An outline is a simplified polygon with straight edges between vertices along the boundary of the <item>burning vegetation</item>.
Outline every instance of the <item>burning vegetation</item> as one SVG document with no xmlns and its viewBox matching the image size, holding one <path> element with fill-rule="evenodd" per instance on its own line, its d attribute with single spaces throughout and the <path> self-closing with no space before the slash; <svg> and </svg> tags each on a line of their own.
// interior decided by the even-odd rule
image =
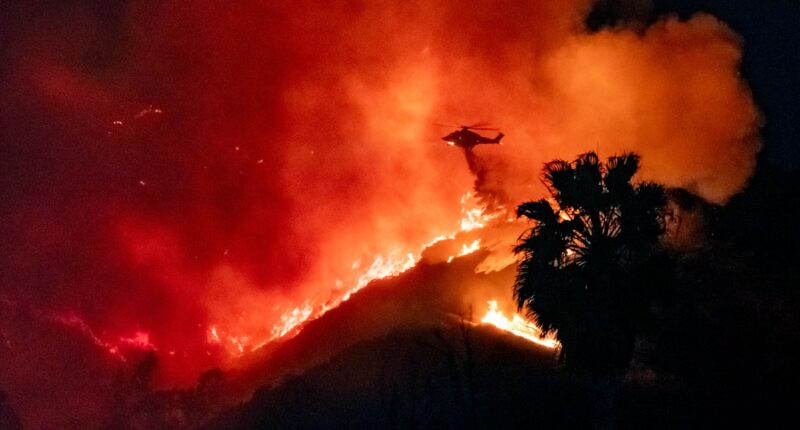
<svg viewBox="0 0 800 430">
<path fill-rule="evenodd" d="M 506 332 L 516 354 L 531 354 L 550 371 L 556 354 L 570 362 L 598 356 L 572 349 L 583 336 L 572 329 L 590 324 L 600 350 L 613 341 L 616 369 L 643 358 L 633 353 L 657 336 L 629 329 L 652 321 L 604 321 L 536 306 L 563 299 L 581 309 L 592 303 L 576 287 L 569 298 L 545 296 L 534 284 L 548 274 L 539 263 L 536 241 L 544 233 L 564 242 L 542 265 L 581 272 L 583 288 L 602 277 L 610 263 L 620 273 L 595 285 L 629 284 L 646 262 L 629 263 L 655 246 L 661 231 L 643 220 L 633 230 L 647 231 L 646 245 L 636 242 L 610 257 L 607 244 L 623 239 L 620 219 L 631 205 L 647 206 L 634 198 L 599 209 L 571 201 L 558 183 L 558 174 L 587 165 L 602 166 L 605 194 L 613 194 L 614 174 L 625 169 L 625 183 L 654 181 L 666 187 L 670 251 L 683 255 L 703 249 L 714 236 L 714 217 L 752 176 L 760 145 L 760 116 L 740 73 L 741 39 L 724 23 L 704 13 L 684 20 L 673 15 L 588 31 L 585 22 L 594 2 L 548 0 L 524 4 L 479 1 L 467 8 L 442 2 L 243 2 L 213 5 L 170 2 L 15 6 L 15 12 L 31 19 L 10 30 L 15 36 L 2 60 L 6 60 L 1 94 L 12 108 L 3 108 L 2 234 L 10 250 L 0 255 L 0 380 L 27 429 L 63 428 L 78 422 L 84 428 L 135 427 L 141 404 L 160 404 L 147 420 L 170 416 L 169 426 L 199 426 L 261 387 L 318 366 L 364 343 L 399 333 L 460 333 L 462 342 L 432 359 L 445 376 L 459 380 L 453 398 L 459 412 L 478 411 L 470 378 L 475 352 L 483 366 L 495 367 L 486 351 L 470 352 L 463 329 L 479 333 L 481 345 L 496 345 L 495 337 Z M 487 119 L 504 130 L 475 146 L 477 140 L 450 146 L 438 141 L 440 119 Z M 673 321 L 675 309 L 648 295 L 646 305 L 658 307 L 657 318 Z M 622 155 L 603 165 L 589 148 L 602 155 L 639 153 L 633 169 Z M 622 194 L 640 196 L 660 188 L 637 185 Z M 77 371 L 58 370 L 66 362 L 87 362 Z M 540 182 L 539 167 L 548 162 L 549 176 Z M 574 163 L 549 161 L 585 154 Z M 599 302 L 617 312 L 618 299 Z"/>
</svg>

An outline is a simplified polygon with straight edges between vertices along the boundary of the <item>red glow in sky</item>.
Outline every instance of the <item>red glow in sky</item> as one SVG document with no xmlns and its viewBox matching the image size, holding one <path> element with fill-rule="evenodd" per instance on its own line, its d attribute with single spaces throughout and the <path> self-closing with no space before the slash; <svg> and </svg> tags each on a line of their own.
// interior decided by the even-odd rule
<svg viewBox="0 0 800 430">
<path fill-rule="evenodd" d="M 641 33 L 620 28 L 587 35 L 581 24 L 589 2 L 547 0 L 531 3 L 478 1 L 468 7 L 444 2 L 177 2 L 113 2 L 106 5 L 18 6 L 25 19 L 8 28 L 14 37 L 3 55 L 0 231 L 7 251 L 0 253 L 0 351 L 12 358 L 0 364 L 0 383 L 27 415 L 75 389 L 86 393 L 63 403 L 96 419 L 102 407 L 92 405 L 111 385 L 81 386 L 84 374 L 108 382 L 114 367 L 92 349 L 156 350 L 164 356 L 163 382 L 186 384 L 207 368 L 236 366 L 235 353 L 274 336 L 273 327 L 309 306 L 316 308 L 353 287 L 378 258 L 402 265 L 435 237 L 458 232 L 463 215 L 461 197 L 475 185 L 461 153 L 438 140 L 449 131 L 433 123 L 488 121 L 506 133 L 503 146 L 476 149 L 485 169 L 477 194 L 501 190 L 506 208 L 542 193 L 537 177 L 542 162 L 596 148 L 604 155 L 627 149 L 642 153 L 646 178 L 689 187 L 720 202 L 744 185 L 754 166 L 758 114 L 746 87 L 737 74 L 740 42 L 723 23 L 704 15 L 683 23 L 670 18 Z M 51 327 L 42 314 L 80 317 L 81 323 L 68 324 L 90 340 L 64 342 L 64 329 Z M 63 375 L 58 362 L 93 361 L 75 375 Z M 52 393 L 36 394 L 28 385 L 52 385 Z"/>
</svg>

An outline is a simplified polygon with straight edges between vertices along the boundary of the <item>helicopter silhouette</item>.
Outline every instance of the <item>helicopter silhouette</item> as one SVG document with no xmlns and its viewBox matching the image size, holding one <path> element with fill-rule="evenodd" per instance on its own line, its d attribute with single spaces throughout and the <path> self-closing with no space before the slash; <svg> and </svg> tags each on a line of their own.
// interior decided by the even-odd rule
<svg viewBox="0 0 800 430">
<path fill-rule="evenodd" d="M 498 128 L 486 128 L 481 126 L 484 124 L 477 124 L 469 126 L 460 125 L 461 129 L 453 132 L 441 138 L 452 146 L 457 146 L 469 150 L 480 144 L 500 144 L 504 134 L 500 131 L 495 138 L 486 137 L 472 131 L 472 130 L 485 131 L 489 130 L 494 131 L 498 131 Z"/>
</svg>

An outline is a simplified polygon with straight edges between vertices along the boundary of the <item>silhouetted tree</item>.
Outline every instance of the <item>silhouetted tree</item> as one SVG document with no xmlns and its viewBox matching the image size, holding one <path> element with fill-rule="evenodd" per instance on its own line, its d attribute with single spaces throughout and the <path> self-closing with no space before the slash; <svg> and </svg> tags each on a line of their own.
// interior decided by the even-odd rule
<svg viewBox="0 0 800 430">
<path fill-rule="evenodd" d="M 535 226 L 522 236 L 514 251 L 523 256 L 516 279 L 514 294 L 518 306 L 534 315 L 545 331 L 556 331 L 562 344 L 561 358 L 566 367 L 596 375 L 610 375 L 624 368 L 629 361 L 633 350 L 638 325 L 648 313 L 647 263 L 658 245 L 658 240 L 664 229 L 662 213 L 665 205 L 665 191 L 661 185 L 647 182 L 633 184 L 631 180 L 640 167 L 640 156 L 631 153 L 609 158 L 607 163 L 602 163 L 594 152 L 581 154 L 574 162 L 555 160 L 544 165 L 543 180 L 553 198 L 520 204 L 517 213 L 536 222 Z"/>
</svg>

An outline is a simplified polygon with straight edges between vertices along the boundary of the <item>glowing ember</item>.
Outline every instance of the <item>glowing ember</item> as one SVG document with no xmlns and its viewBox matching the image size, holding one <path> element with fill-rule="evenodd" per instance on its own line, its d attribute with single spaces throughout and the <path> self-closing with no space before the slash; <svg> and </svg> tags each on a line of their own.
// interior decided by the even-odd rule
<svg viewBox="0 0 800 430">
<path fill-rule="evenodd" d="M 151 105 L 144 109 L 137 114 L 136 113 L 135 118 L 140 118 L 144 117 L 148 115 L 157 114 L 155 115 L 161 114 L 164 112 L 159 108 L 158 108 Z"/>
<path fill-rule="evenodd" d="M 221 340 L 219 336 L 218 331 L 216 326 L 213 326 L 209 328 L 208 333 L 208 342 L 211 343 L 217 344 L 221 343 Z"/>
<path fill-rule="evenodd" d="M 143 332 L 136 332 L 133 336 L 127 337 L 119 337 L 119 343 L 125 345 L 138 349 L 146 350 L 147 349 L 155 349 L 155 347 L 150 341 L 150 337 L 149 333 Z"/>
<path fill-rule="evenodd" d="M 151 343 L 149 333 L 143 332 L 136 332 L 131 336 L 127 337 L 123 336 L 115 340 L 106 340 L 97 335 L 85 321 L 77 315 L 72 314 L 66 315 L 47 315 L 47 318 L 63 325 L 77 330 L 88 338 L 97 346 L 107 351 L 109 354 L 123 362 L 127 361 L 125 356 L 122 350 L 128 350 L 155 351 L 158 349 Z"/>
<path fill-rule="evenodd" d="M 497 301 L 492 300 L 488 302 L 489 306 L 487 312 L 481 320 L 482 323 L 489 324 L 494 326 L 502 330 L 523 338 L 540 345 L 550 348 L 558 348 L 560 345 L 554 335 L 542 336 L 542 330 L 532 322 L 528 321 L 523 317 L 515 313 L 511 319 L 508 319 L 499 309 Z"/>
</svg>

